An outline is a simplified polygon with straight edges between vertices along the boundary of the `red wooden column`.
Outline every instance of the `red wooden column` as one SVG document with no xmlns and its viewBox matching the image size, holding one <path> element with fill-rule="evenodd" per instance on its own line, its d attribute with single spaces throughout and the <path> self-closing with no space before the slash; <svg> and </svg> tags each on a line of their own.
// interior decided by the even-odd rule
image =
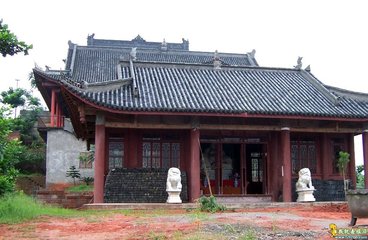
<svg viewBox="0 0 368 240">
<path fill-rule="evenodd" d="M 332 164 L 331 163 L 332 158 L 331 155 L 330 147 L 329 142 L 329 138 L 327 134 L 325 133 L 323 133 L 322 138 L 322 178 L 323 180 L 327 180 L 329 175 L 329 169 Z"/>
<path fill-rule="evenodd" d="M 189 202 L 193 202 L 200 197 L 200 150 L 199 146 L 200 142 L 200 133 L 198 129 L 193 129 L 191 130 L 190 131 L 190 150 L 188 176 L 188 186 Z"/>
<path fill-rule="evenodd" d="M 54 127 L 55 125 L 55 113 L 56 97 L 56 91 L 57 90 L 53 89 L 51 91 L 51 102 L 50 117 L 50 121 L 51 127 Z"/>
<path fill-rule="evenodd" d="M 56 123 L 55 123 L 57 128 L 58 126 L 59 128 L 60 123 L 59 122 L 59 110 L 60 112 L 59 105 L 59 104 L 56 100 L 55 105 L 55 119 Z"/>
<path fill-rule="evenodd" d="M 367 190 L 368 186 L 368 129 L 362 133 L 363 151 L 364 167 L 365 183 L 365 187 Z"/>
<path fill-rule="evenodd" d="M 354 134 L 349 134 L 349 150 L 348 150 L 350 153 L 349 170 L 350 170 L 349 174 L 352 182 L 352 186 L 354 190 L 356 187 L 356 173 L 355 169 L 356 169 L 355 159 L 355 155 L 354 138 Z"/>
<path fill-rule="evenodd" d="M 100 114 L 96 114 L 95 135 L 95 154 L 94 177 L 94 203 L 103 203 L 104 199 L 104 178 L 105 158 L 106 154 L 105 153 L 106 145 L 105 147 L 106 140 L 105 119 L 104 115 Z"/>
<path fill-rule="evenodd" d="M 283 172 L 283 201 L 286 202 L 291 202 L 292 200 L 291 190 L 292 188 L 292 172 L 291 165 L 290 134 L 290 129 L 291 128 L 285 127 L 281 129 L 281 154 L 283 161 L 282 174 Z"/>
</svg>

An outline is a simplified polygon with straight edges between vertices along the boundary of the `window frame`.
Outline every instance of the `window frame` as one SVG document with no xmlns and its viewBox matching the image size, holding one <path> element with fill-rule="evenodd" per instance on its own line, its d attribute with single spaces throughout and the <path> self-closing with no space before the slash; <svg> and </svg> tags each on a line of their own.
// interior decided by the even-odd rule
<svg viewBox="0 0 368 240">
<path fill-rule="evenodd" d="M 179 138 L 171 137 L 160 135 L 148 136 L 142 136 L 141 147 L 141 153 L 142 159 L 141 166 L 143 168 L 153 168 L 157 169 L 175 167 L 180 168 L 181 163 L 182 159 L 183 145 L 183 141 Z M 173 157 L 174 153 L 174 146 L 178 146 L 178 153 L 176 157 L 179 158 L 175 161 Z M 169 144 L 169 154 L 165 155 L 163 150 L 166 145 Z M 145 149 L 145 144 L 150 146 L 149 150 Z M 163 164 L 167 161 L 165 161 L 166 156 L 168 160 L 167 164 Z M 147 155 L 146 154 L 148 150 L 151 154 Z M 159 150 L 156 154 L 155 152 L 158 148 Z"/>
<path fill-rule="evenodd" d="M 320 163 L 319 148 L 318 139 L 314 137 L 297 137 L 292 139 L 290 142 L 290 149 L 292 173 L 294 175 L 298 175 L 298 172 L 303 168 L 309 168 L 312 174 L 317 175 L 318 175 L 320 171 L 319 164 Z M 294 155 L 293 150 L 294 146 L 297 146 L 297 153 L 298 157 L 296 159 L 297 163 L 298 163 L 296 167 L 294 161 Z M 303 153 L 301 151 L 301 146 L 306 146 L 306 156 L 302 156 Z M 311 146 L 314 146 L 314 153 L 312 153 L 311 148 Z M 314 154 L 314 161 L 313 159 L 313 155 L 311 154 Z"/>
</svg>

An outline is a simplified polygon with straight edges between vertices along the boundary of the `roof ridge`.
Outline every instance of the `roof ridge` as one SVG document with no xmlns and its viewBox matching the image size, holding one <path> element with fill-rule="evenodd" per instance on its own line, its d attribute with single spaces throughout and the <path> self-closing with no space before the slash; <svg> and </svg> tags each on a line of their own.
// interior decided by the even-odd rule
<svg viewBox="0 0 368 240">
<path fill-rule="evenodd" d="M 137 59 L 133 62 L 136 64 L 158 65 L 167 66 L 179 66 L 181 65 L 187 67 L 192 66 L 201 67 L 209 67 L 209 69 L 213 68 L 213 62 L 192 63 L 175 62 L 171 62 L 151 61 L 146 61 Z M 280 67 L 276 67 L 245 65 L 230 65 L 226 64 L 221 66 L 226 67 L 222 69 L 232 69 L 230 68 L 239 69 L 251 69 L 260 70 L 283 71 L 300 72 L 303 70 L 301 69 L 290 68 Z M 127 59 L 122 59 L 121 62 L 125 62 L 127 63 L 130 61 Z"/>
<path fill-rule="evenodd" d="M 189 50 L 187 51 L 178 49 L 174 49 L 165 51 L 162 51 L 157 49 L 141 48 L 137 47 L 137 52 L 146 53 L 170 54 L 189 55 L 195 54 L 202 55 L 213 55 L 214 53 L 215 52 L 205 51 Z M 115 49 L 123 50 L 127 50 L 129 53 L 132 48 L 130 47 L 125 47 L 119 46 L 121 47 L 113 46 L 100 46 L 92 45 L 88 46 L 84 45 L 77 45 L 78 48 L 94 49 L 98 50 L 99 49 L 106 49 L 117 50 Z M 218 54 L 223 55 L 225 55 L 225 57 L 230 57 L 234 56 L 241 57 L 246 57 L 250 54 L 248 53 L 243 53 L 223 52 L 218 52 Z"/>
<path fill-rule="evenodd" d="M 300 71 L 307 80 L 313 85 L 326 97 L 336 106 L 338 106 L 340 102 L 340 97 L 338 96 L 336 96 L 325 87 L 323 83 L 316 78 L 313 74 L 302 69 L 299 69 Z"/>
</svg>

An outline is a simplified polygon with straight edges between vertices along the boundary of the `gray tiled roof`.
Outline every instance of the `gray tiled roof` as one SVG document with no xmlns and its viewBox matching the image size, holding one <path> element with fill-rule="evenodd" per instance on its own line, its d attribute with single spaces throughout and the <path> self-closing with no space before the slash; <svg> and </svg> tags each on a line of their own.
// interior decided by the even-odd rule
<svg viewBox="0 0 368 240">
<path fill-rule="evenodd" d="M 126 85 L 112 90 L 95 92 L 89 92 L 73 87 L 68 83 L 62 80 L 63 76 L 54 76 L 73 91 L 89 101 L 108 108 L 130 111 L 190 112 L 230 113 L 228 114 L 246 113 L 276 115 L 291 115 L 341 117 L 348 118 L 368 118 L 368 100 L 351 98 L 346 96 L 341 96 L 338 104 L 333 100 L 337 97 L 309 73 L 303 70 L 253 67 L 224 67 L 220 70 L 216 70 L 209 66 L 197 66 L 181 64 L 162 64 L 134 63 L 135 82 L 139 93 L 138 97 L 133 96 L 132 85 Z M 124 63 L 122 70 L 123 78 L 128 78 L 132 76 L 129 67 L 129 63 Z"/>
<path fill-rule="evenodd" d="M 72 53 L 73 49 L 70 49 L 68 55 L 67 70 L 74 69 L 71 75 L 75 81 L 85 81 L 90 83 L 108 81 L 117 78 L 117 74 L 116 67 L 121 60 L 128 59 L 131 48 L 114 48 L 82 46 L 77 46 L 75 54 L 74 65 L 71 64 L 73 55 Z M 141 62 L 149 62 L 176 63 L 209 65 L 213 65 L 214 53 L 189 51 L 167 51 L 145 50 L 140 50 L 138 47 L 136 61 Z M 237 54 L 219 53 L 219 58 L 223 65 L 240 66 L 251 66 L 257 64 L 254 58 L 252 63 L 250 63 L 248 54 Z"/>
</svg>

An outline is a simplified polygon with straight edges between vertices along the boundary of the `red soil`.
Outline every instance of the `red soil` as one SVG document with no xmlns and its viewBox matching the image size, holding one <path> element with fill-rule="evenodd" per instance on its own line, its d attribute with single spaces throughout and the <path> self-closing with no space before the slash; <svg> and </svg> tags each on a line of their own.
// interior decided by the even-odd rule
<svg viewBox="0 0 368 240">
<path fill-rule="evenodd" d="M 347 206 L 315 206 L 313 207 L 273 208 L 229 211 L 224 213 L 209 214 L 207 219 L 194 218 L 184 210 L 164 210 L 163 212 L 147 211 L 137 211 L 127 216 L 118 213 L 102 217 L 100 216 L 93 216 L 82 218 L 71 218 L 41 217 L 36 220 L 21 224 L 11 225 L 0 225 L 0 240 L 7 239 L 76 239 L 81 240 L 86 239 L 90 240 L 97 239 L 153 239 L 158 236 L 162 239 L 177 239 L 178 234 L 181 238 L 199 230 L 208 223 L 227 224 L 243 224 L 255 227 L 261 227 L 267 231 L 273 231 L 277 228 L 278 231 L 312 231 L 321 233 L 321 239 L 328 237 L 328 223 L 339 221 L 347 224 L 350 220 L 350 215 Z M 358 219 L 358 224 L 368 224 L 368 219 Z M 317 221 L 326 221 L 320 225 L 316 225 Z M 303 239 L 301 238 L 282 238 L 285 239 Z"/>
</svg>

